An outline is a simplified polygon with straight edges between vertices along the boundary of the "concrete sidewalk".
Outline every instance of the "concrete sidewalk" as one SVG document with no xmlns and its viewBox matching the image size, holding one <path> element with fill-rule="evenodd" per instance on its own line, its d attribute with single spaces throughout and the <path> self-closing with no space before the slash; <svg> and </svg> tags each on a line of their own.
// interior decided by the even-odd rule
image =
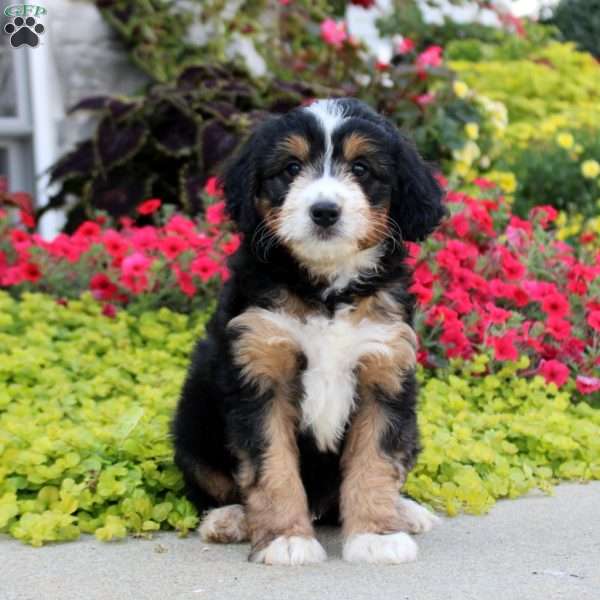
<svg viewBox="0 0 600 600">
<path fill-rule="evenodd" d="M 92 539 L 34 549 L 8 539 L 0 539 L 0 600 L 222 600 L 321 600 L 471 600 L 600 600 L 600 482 L 587 485 L 564 485 L 557 488 L 554 497 L 534 495 L 518 500 L 500 502 L 488 516 L 446 519 L 441 526 L 418 538 L 420 554 L 418 562 L 397 566 L 352 565 L 340 561 L 341 548 L 338 531 L 322 530 L 317 533 L 327 549 L 330 559 L 322 565 L 303 567 L 265 567 L 246 562 L 247 546 L 206 546 L 195 536 L 182 540 L 171 534 L 162 534 L 151 541 L 133 540 L 104 544 Z"/>
</svg>

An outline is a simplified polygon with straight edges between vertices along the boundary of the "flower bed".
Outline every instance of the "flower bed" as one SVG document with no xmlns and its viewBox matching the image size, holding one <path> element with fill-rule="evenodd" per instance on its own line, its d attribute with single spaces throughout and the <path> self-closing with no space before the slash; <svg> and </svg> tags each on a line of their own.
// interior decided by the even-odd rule
<svg viewBox="0 0 600 600">
<path fill-rule="evenodd" d="M 24 291 L 39 291 L 53 295 L 60 301 L 78 297 L 87 289 L 100 301 L 107 316 L 113 316 L 118 308 L 126 306 L 134 311 L 165 306 L 185 312 L 204 307 L 214 298 L 220 285 L 228 276 L 224 260 L 239 247 L 239 236 L 231 231 L 224 214 L 224 203 L 219 200 L 220 192 L 213 177 L 206 185 L 204 197 L 213 201 L 206 209 L 203 221 L 174 213 L 170 207 L 161 208 L 160 199 L 147 199 L 137 207 L 137 214 L 154 220 L 154 225 L 137 225 L 127 216 L 114 223 L 105 216 L 84 223 L 71 235 L 62 233 L 48 243 L 35 233 L 11 225 L 9 215 L 0 211 L 0 286 L 9 288 L 18 294 Z M 26 226 L 33 227 L 34 223 L 27 210 L 21 210 L 21 219 Z"/>
<path fill-rule="evenodd" d="M 63 306 L 47 295 L 25 294 L 19 301 L 0 291 L 0 475 L 0 530 L 32 545 L 76 538 L 82 533 L 93 533 L 103 541 L 131 535 L 146 536 L 159 529 L 175 529 L 184 534 L 197 524 L 197 515 L 181 494 L 181 478 L 173 465 L 168 426 L 186 369 L 189 352 L 195 338 L 201 333 L 208 312 L 183 315 L 165 309 L 134 315 L 122 309 L 111 319 L 101 314 L 101 305 L 88 294 Z M 490 360 L 483 354 L 462 365 L 458 361 L 435 374 L 422 368 L 419 375 L 422 384 L 420 421 L 425 449 L 405 488 L 410 494 L 451 515 L 461 511 L 482 513 L 498 498 L 519 496 L 536 486 L 546 490 L 559 479 L 600 479 L 600 413 L 585 402 L 571 404 L 569 394 L 537 377 L 526 379 L 515 376 L 524 363 L 506 363 L 495 375 L 483 375 Z"/>
<path fill-rule="evenodd" d="M 600 392 L 600 255 L 592 237 L 581 238 L 577 249 L 557 239 L 553 222 L 558 216 L 552 207 L 535 207 L 528 222 L 512 215 L 510 205 L 492 182 L 479 179 L 469 193 L 449 191 L 448 204 L 452 214 L 446 224 L 422 246 L 411 245 L 415 276 L 413 291 L 421 304 L 417 326 L 422 345 L 420 362 L 431 369 L 446 366 L 451 358 L 469 359 L 476 354 L 486 354 L 491 358 L 486 370 L 492 373 L 503 368 L 503 362 L 526 356 L 529 363 L 518 372 L 522 376 L 541 374 L 548 380 L 586 395 Z M 105 314 L 112 317 L 121 306 L 135 312 L 165 306 L 185 312 L 208 306 L 227 272 L 224 259 L 236 249 L 240 239 L 228 230 L 215 179 L 207 189 L 214 203 L 207 205 L 205 226 L 178 214 L 164 215 L 165 225 L 137 226 L 123 219 L 121 231 L 88 220 L 72 235 L 62 234 L 50 243 L 0 220 L 0 284 L 18 294 L 28 290 L 52 294 L 62 303 L 89 289 L 102 305 Z M 145 202 L 137 210 L 146 213 L 158 210 L 158 199 Z"/>
</svg>

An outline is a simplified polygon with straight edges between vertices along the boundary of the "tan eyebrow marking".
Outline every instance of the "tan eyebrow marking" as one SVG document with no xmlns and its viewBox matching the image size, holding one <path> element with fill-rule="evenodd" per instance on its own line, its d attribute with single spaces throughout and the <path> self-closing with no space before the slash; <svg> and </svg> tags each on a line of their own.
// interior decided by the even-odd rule
<svg viewBox="0 0 600 600">
<path fill-rule="evenodd" d="M 368 138 L 361 134 L 356 132 L 353 132 L 343 140 L 343 153 L 345 160 L 349 162 L 363 155 L 368 154 L 374 151 L 374 147 L 372 141 Z"/>
<path fill-rule="evenodd" d="M 300 134 L 292 134 L 282 140 L 278 145 L 283 151 L 286 151 L 297 158 L 302 161 L 307 161 L 310 154 L 310 148 L 308 140 Z"/>
</svg>

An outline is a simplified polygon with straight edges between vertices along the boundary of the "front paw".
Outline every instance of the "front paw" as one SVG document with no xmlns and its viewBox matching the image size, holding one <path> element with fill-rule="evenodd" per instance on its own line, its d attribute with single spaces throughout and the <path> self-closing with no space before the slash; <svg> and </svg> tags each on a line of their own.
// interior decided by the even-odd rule
<svg viewBox="0 0 600 600">
<path fill-rule="evenodd" d="M 263 549 L 252 553 L 248 559 L 252 562 L 261 563 L 269 565 L 302 565 L 319 563 L 325 561 L 327 557 L 325 551 L 319 542 L 315 538 L 311 538 L 297 536 L 280 536 L 273 540 Z"/>
<path fill-rule="evenodd" d="M 404 523 L 404 527 L 408 532 L 416 534 L 430 531 L 433 527 L 441 523 L 441 519 L 424 507 L 413 500 L 401 496 L 398 500 L 398 508 L 401 519 Z"/>
<path fill-rule="evenodd" d="M 397 564 L 414 561 L 417 557 L 417 545 L 407 533 L 398 532 L 390 534 L 384 534 L 364 533 L 351 535 L 344 544 L 343 555 L 344 560 L 351 562 L 361 562 L 387 564 Z"/>
</svg>

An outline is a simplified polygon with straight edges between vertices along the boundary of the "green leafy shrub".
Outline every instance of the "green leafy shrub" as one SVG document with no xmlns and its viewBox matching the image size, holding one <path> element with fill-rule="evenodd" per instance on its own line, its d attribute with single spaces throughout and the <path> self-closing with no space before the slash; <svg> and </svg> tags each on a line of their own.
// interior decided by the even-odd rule
<svg viewBox="0 0 600 600">
<path fill-rule="evenodd" d="M 600 58 L 600 0 L 561 0 L 555 10 L 550 20 L 560 31 L 566 40 L 574 41 L 581 48 Z"/>
<path fill-rule="evenodd" d="M 103 541 L 130 535 L 146 536 L 159 529 L 176 529 L 183 534 L 196 526 L 198 518 L 190 504 L 181 496 L 181 477 L 173 466 L 168 427 L 194 339 L 202 332 L 207 313 L 186 316 L 163 309 L 134 316 L 122 310 L 113 320 L 100 315 L 100 306 L 88 295 L 65 306 L 44 295 L 26 294 L 20 302 L 0 291 L 0 463 L 0 530 L 33 545 L 76 538 L 82 533 L 93 533 Z M 600 478 L 600 412 L 585 403 L 570 404 L 569 394 L 537 377 L 529 381 L 514 376 L 523 365 L 511 363 L 498 373 L 485 376 L 486 356 L 467 363 L 456 361 L 442 373 L 420 372 L 422 387 L 420 418 L 425 449 L 406 487 L 411 494 L 452 515 L 462 510 L 481 514 L 498 498 L 519 496 L 535 486 L 546 490 L 559 479 L 582 480 Z"/>
<path fill-rule="evenodd" d="M 516 149 L 503 166 L 515 172 L 518 183 L 515 195 L 514 211 L 524 217 L 532 207 L 540 203 L 540 199 L 544 198 L 557 208 L 588 217 L 596 216 L 600 207 L 600 176 L 596 173 L 594 177 L 585 175 L 585 165 L 600 163 L 600 129 L 590 131 L 562 132 L 556 139 L 534 141 L 525 149 Z"/>
</svg>

